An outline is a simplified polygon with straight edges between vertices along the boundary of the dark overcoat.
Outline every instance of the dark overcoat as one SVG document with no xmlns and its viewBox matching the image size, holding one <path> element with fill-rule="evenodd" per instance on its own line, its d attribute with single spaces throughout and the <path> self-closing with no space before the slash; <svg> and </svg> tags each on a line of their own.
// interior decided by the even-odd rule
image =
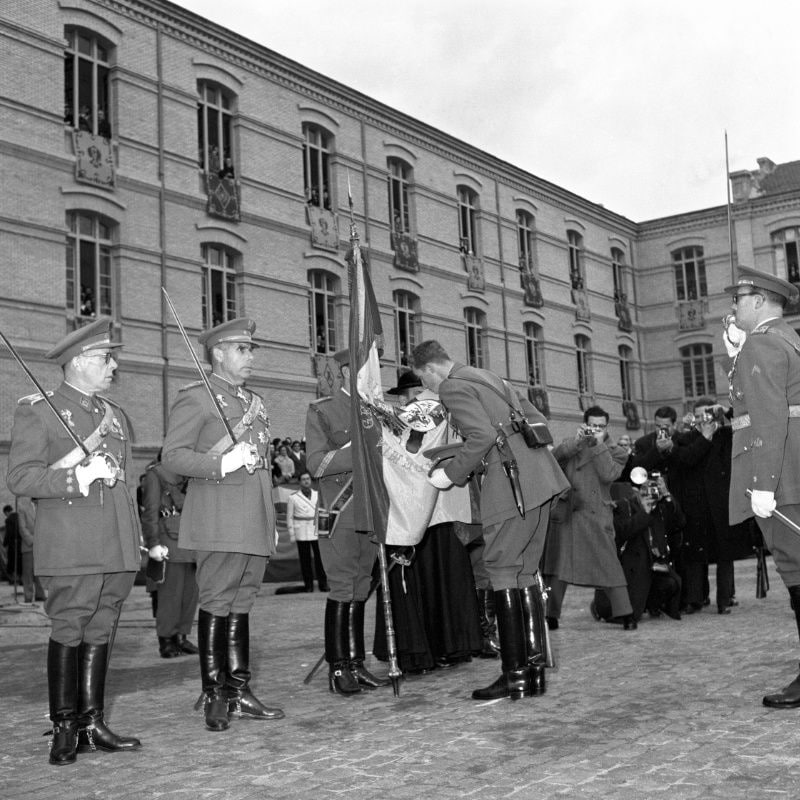
<svg viewBox="0 0 800 800">
<path fill-rule="evenodd" d="M 200 381 L 182 388 L 170 412 L 168 428 L 162 451 L 162 462 L 169 470 L 190 478 L 180 523 L 179 544 L 181 548 L 215 552 L 231 552 L 260 556 L 272 556 L 276 547 L 276 523 L 272 495 L 272 483 L 269 469 L 258 468 L 252 474 L 241 468 L 223 477 L 221 473 L 221 452 L 210 452 L 227 433 L 211 399 Z M 235 428 L 251 405 L 252 393 L 244 387 L 236 387 L 212 373 L 208 378 L 231 426 Z M 262 402 L 262 408 L 239 439 L 255 445 L 263 462 L 268 452 L 269 440 L 269 420 Z"/>
<path fill-rule="evenodd" d="M 13 494 L 37 498 L 34 543 L 34 562 L 36 575 L 51 576 L 137 571 L 141 561 L 139 548 L 141 535 L 138 515 L 129 486 L 130 475 L 126 472 L 132 463 L 130 428 L 126 416 L 118 406 L 105 398 L 92 398 L 64 382 L 51 394 L 51 400 L 62 417 L 81 440 L 85 440 L 98 426 L 104 415 L 98 400 L 108 403 L 113 411 L 112 421 L 98 448 L 113 455 L 124 472 L 125 479 L 108 488 L 99 481 L 93 481 L 85 498 L 80 492 L 73 467 L 52 469 L 53 465 L 77 446 L 39 394 L 20 399 L 14 417 L 7 483 Z"/>
</svg>

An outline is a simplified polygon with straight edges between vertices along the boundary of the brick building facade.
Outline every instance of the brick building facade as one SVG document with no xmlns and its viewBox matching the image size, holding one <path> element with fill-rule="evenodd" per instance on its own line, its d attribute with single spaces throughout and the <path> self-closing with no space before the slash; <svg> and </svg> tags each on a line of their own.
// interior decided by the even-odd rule
<svg viewBox="0 0 800 800">
<path fill-rule="evenodd" d="M 515 167 L 163 0 L 6 0 L 0 9 L 4 85 L 0 118 L 0 233 L 4 247 L 0 325 L 45 385 L 52 386 L 60 375 L 42 356 L 63 334 L 99 313 L 111 313 L 126 348 L 112 394 L 130 414 L 136 435 L 136 465 L 143 468 L 160 445 L 169 406 L 179 387 L 194 378 L 191 362 L 159 290 L 165 285 L 193 339 L 208 323 L 239 314 L 257 321 L 258 371 L 251 384 L 266 396 L 274 435 L 301 436 L 307 404 L 317 396 L 324 357 L 347 342 L 348 190 L 387 333 L 383 367 L 386 388 L 393 385 L 408 349 L 424 338 L 439 338 L 455 358 L 491 368 L 509 379 L 547 411 L 557 438 L 573 430 L 583 407 L 596 402 L 610 410 L 615 435 L 629 425 L 637 434 L 664 401 L 679 407 L 708 388 L 725 397 L 718 319 L 728 307 L 721 291 L 731 275 L 725 206 L 639 224 Z M 800 230 L 800 182 L 769 180 L 759 173 L 735 173 L 734 237 L 740 260 L 762 269 L 791 269 L 789 231 Z M 33 389 L 7 353 L 0 351 L 0 476 L 4 476 L 14 405 Z M 0 500 L 9 497 L 0 479 Z"/>
</svg>

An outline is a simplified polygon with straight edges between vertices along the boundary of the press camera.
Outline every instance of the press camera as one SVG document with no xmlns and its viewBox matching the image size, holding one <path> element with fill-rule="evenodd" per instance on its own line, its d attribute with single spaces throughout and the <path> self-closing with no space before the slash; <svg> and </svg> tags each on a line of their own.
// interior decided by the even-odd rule
<svg viewBox="0 0 800 800">
<path fill-rule="evenodd" d="M 631 470 L 630 479 L 632 483 L 638 487 L 641 496 L 652 498 L 657 501 L 662 499 L 668 495 L 663 489 L 662 476 L 660 472 L 652 472 L 648 473 L 646 469 L 642 467 L 636 467 Z"/>
</svg>

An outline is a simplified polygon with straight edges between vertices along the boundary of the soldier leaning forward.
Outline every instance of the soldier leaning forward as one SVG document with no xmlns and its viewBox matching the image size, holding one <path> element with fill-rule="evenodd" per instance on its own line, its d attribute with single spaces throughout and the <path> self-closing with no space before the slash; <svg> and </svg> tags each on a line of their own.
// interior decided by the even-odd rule
<svg viewBox="0 0 800 800">
<path fill-rule="evenodd" d="M 196 551 L 199 596 L 198 641 L 206 728 L 216 731 L 228 729 L 230 715 L 270 720 L 283 718 L 282 709 L 265 707 L 250 691 L 249 618 L 269 558 L 276 550 L 276 529 L 268 458 L 269 422 L 262 398 L 244 386 L 252 372 L 255 323 L 249 319 L 235 319 L 203 332 L 198 340 L 205 345 L 212 367 L 208 390 L 202 381 L 182 388 L 171 410 L 166 438 L 162 450 L 162 463 L 173 472 L 190 478 L 181 516 L 178 546 Z M 233 446 L 222 417 L 229 423 L 237 443 Z"/>
<path fill-rule="evenodd" d="M 16 410 L 9 456 L 8 488 L 17 495 L 37 498 L 33 562 L 49 593 L 44 609 L 52 622 L 47 665 L 50 714 L 54 729 L 49 762 L 59 765 L 75 762 L 76 752 L 96 748 L 113 751 L 139 748 L 139 739 L 117 736 L 104 723 L 104 688 L 110 645 L 121 608 L 132 587 L 140 562 L 139 550 L 140 532 L 138 518 L 126 478 L 131 459 L 130 425 L 120 407 L 98 394 L 110 387 L 117 364 L 113 354 L 120 345 L 111 341 L 111 319 L 101 318 L 63 338 L 46 356 L 63 367 L 64 380 L 50 396 L 55 412 L 40 394 L 21 399 Z M 69 435 L 70 430 L 93 456 L 88 457 Z"/>
</svg>

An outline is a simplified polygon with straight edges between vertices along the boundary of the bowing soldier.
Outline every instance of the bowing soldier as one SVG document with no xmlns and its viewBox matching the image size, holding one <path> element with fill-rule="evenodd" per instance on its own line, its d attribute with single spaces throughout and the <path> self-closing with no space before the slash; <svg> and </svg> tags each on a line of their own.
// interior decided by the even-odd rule
<svg viewBox="0 0 800 800">
<path fill-rule="evenodd" d="M 480 500 L 480 511 L 485 541 L 484 562 L 493 586 L 503 674 L 489 686 L 472 692 L 473 699 L 484 700 L 505 697 L 517 699 L 545 693 L 544 667 L 547 660 L 544 603 L 537 573 L 545 539 L 551 503 L 569 484 L 545 445 L 550 438 L 543 416 L 495 373 L 453 362 L 439 342 L 430 339 L 413 348 L 411 366 L 425 388 L 437 393 L 464 441 L 463 446 L 446 464 L 433 470 L 429 481 L 439 489 L 447 489 L 453 484 L 462 485 L 485 463 Z"/>
<path fill-rule="evenodd" d="M 54 724 L 49 763 L 63 765 L 76 761 L 76 753 L 97 749 L 112 751 L 139 749 L 139 739 L 115 735 L 104 721 L 104 688 L 113 634 L 123 603 L 132 589 L 140 561 L 140 530 L 137 512 L 128 484 L 131 449 L 130 425 L 121 407 L 99 393 L 109 389 L 117 366 L 115 351 L 122 345 L 111 341 L 112 319 L 103 317 L 67 335 L 45 356 L 62 366 L 64 379 L 55 391 L 21 398 L 15 412 L 9 456 L 8 487 L 15 495 L 37 498 L 34 544 L 34 566 L 49 592 L 44 608 L 51 622 L 47 667 L 50 718 Z"/>
<path fill-rule="evenodd" d="M 205 346 L 212 368 L 210 375 L 181 389 L 171 410 L 161 460 L 166 468 L 189 479 L 180 522 L 178 547 L 196 551 L 196 577 L 199 593 L 198 639 L 205 725 L 211 731 L 227 730 L 230 715 L 270 721 L 284 717 L 282 709 L 263 705 L 250 690 L 249 615 L 262 582 L 269 556 L 276 551 L 276 527 L 268 453 L 269 423 L 263 399 L 244 385 L 253 372 L 255 322 L 239 317 L 202 332 L 198 341 Z"/>
<path fill-rule="evenodd" d="M 342 350 L 333 355 L 341 369 L 344 383 L 330 396 L 311 402 L 307 413 L 305 432 L 308 469 L 319 482 L 319 503 L 318 526 L 319 545 L 330 591 L 326 606 L 324 628 L 326 659 L 329 665 L 329 691 L 342 695 L 350 695 L 389 684 L 388 679 L 378 678 L 365 668 L 364 617 L 365 604 L 369 593 L 372 571 L 377 555 L 376 545 L 368 535 L 355 531 L 352 499 L 351 397 L 346 387 L 350 385 L 349 350 Z"/>
<path fill-rule="evenodd" d="M 733 432 L 728 524 L 735 525 L 754 515 L 790 597 L 790 602 L 800 635 L 800 537 L 774 515 L 777 510 L 792 523 L 800 524 L 800 338 L 783 319 L 786 304 L 797 300 L 798 292 L 792 284 L 780 278 L 740 266 L 737 283 L 724 289 L 731 294 L 735 326 L 725 331 L 726 346 L 734 359 L 729 376 L 733 417 L 731 425 Z M 776 708 L 800 708 L 800 678 L 800 674 L 784 690 L 764 696 L 763 705 Z"/>
</svg>

